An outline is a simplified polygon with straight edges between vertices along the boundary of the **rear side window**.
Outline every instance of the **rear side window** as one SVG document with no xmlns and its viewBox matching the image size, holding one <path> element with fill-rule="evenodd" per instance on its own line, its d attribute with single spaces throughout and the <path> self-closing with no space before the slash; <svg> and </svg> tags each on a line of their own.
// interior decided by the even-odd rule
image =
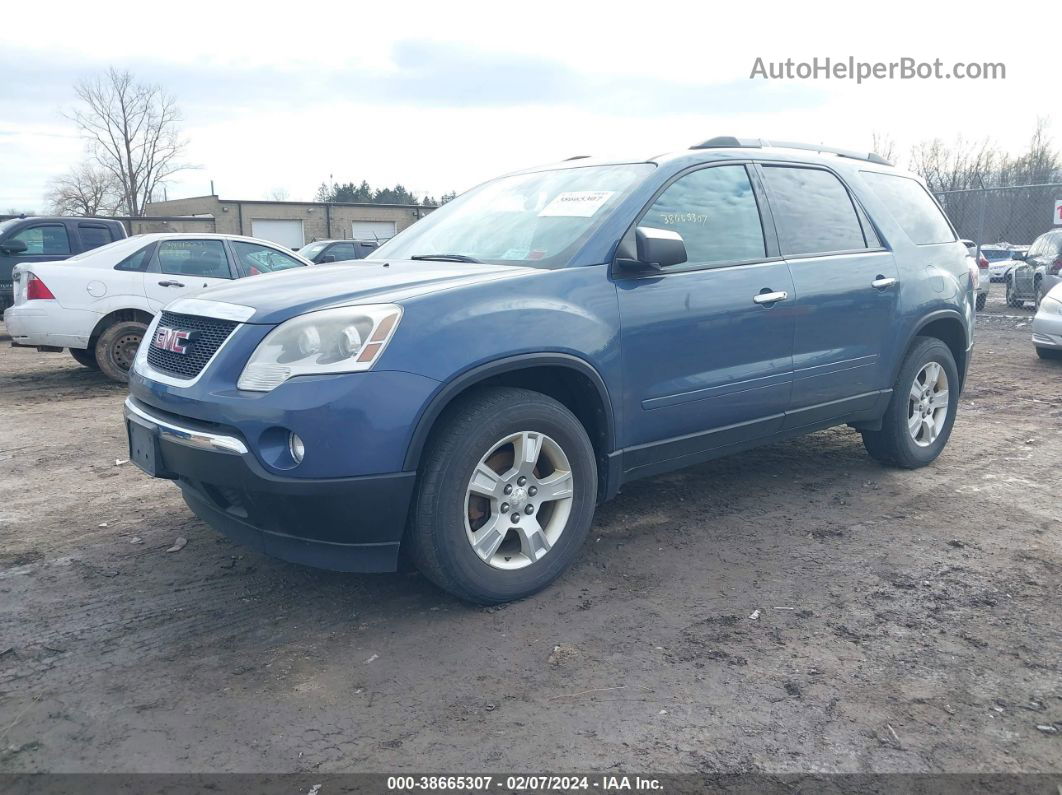
<svg viewBox="0 0 1062 795">
<path fill-rule="evenodd" d="M 677 232 L 684 240 L 689 266 L 717 265 L 763 259 L 765 255 L 764 239 L 758 207 L 745 166 L 733 165 L 700 169 L 678 179 L 657 198 L 638 225 Z"/>
<path fill-rule="evenodd" d="M 32 226 L 22 230 L 13 235 L 11 239 L 20 240 L 27 245 L 24 255 L 69 255 L 71 252 L 67 230 L 63 224 L 45 224 Z"/>
<path fill-rule="evenodd" d="M 142 272 L 147 270 L 150 259 L 148 255 L 152 247 L 151 245 L 147 245 L 122 260 L 115 266 L 115 270 L 128 271 L 138 271 Z"/>
<path fill-rule="evenodd" d="M 114 241 L 112 232 L 108 227 L 99 225 L 93 225 L 79 224 L 78 229 L 84 250 L 90 250 L 107 244 Z"/>
<path fill-rule="evenodd" d="M 165 274 L 195 276 L 207 278 L 231 278 L 227 257 L 222 240 L 201 240 L 187 239 L 163 241 L 159 243 L 157 253 L 160 271 Z"/>
<path fill-rule="evenodd" d="M 917 245 L 926 245 L 953 242 L 956 238 L 945 216 L 922 185 L 915 180 L 898 175 L 873 172 L 862 172 L 862 176 L 911 240 Z"/>
<path fill-rule="evenodd" d="M 834 174 L 825 170 L 809 168 L 766 166 L 764 172 L 767 184 L 769 201 L 779 234 L 782 255 L 809 255 L 863 249 L 867 246 L 857 212 L 846 188 Z"/>
</svg>

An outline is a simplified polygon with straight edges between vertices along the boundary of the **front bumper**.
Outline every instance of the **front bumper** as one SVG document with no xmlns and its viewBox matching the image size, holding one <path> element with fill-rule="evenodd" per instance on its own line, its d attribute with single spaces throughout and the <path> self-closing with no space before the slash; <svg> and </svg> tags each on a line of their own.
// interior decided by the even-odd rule
<svg viewBox="0 0 1062 795">
<path fill-rule="evenodd" d="M 357 477 L 316 479 L 287 477 L 266 471 L 248 448 L 246 440 L 218 426 L 168 414 L 130 397 L 125 402 L 125 418 L 130 441 L 130 458 L 154 476 L 176 481 L 191 511 L 217 531 L 259 551 L 287 561 L 338 571 L 367 572 L 395 571 L 416 473 L 400 472 Z M 144 445 L 151 445 L 152 450 L 145 454 Z"/>
<path fill-rule="evenodd" d="M 1034 317 L 1032 325 L 1032 342 L 1037 347 L 1049 349 L 1062 350 L 1062 315 L 1045 312 L 1042 307 Z"/>
</svg>

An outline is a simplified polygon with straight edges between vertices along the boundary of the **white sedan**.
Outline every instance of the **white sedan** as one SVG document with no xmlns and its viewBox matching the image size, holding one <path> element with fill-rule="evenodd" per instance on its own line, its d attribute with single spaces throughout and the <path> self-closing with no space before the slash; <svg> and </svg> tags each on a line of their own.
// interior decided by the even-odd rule
<svg viewBox="0 0 1062 795">
<path fill-rule="evenodd" d="M 4 312 L 4 321 L 13 344 L 57 352 L 67 347 L 75 359 L 84 366 L 97 368 L 115 381 L 125 381 L 137 349 L 152 317 L 170 302 L 233 279 L 311 265 L 307 259 L 266 241 L 231 235 L 203 234 L 147 234 L 124 239 L 62 261 L 25 263 L 14 267 L 14 305 Z"/>
</svg>

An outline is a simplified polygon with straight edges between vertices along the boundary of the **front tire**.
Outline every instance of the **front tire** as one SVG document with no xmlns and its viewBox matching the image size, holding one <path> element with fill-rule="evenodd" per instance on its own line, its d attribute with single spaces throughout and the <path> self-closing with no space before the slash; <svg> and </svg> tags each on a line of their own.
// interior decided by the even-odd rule
<svg viewBox="0 0 1062 795">
<path fill-rule="evenodd" d="M 1016 298 L 1014 294 L 1013 280 L 1008 277 L 1006 284 L 1006 305 L 1012 308 L 1022 308 L 1024 304 L 1024 301 Z"/>
<path fill-rule="evenodd" d="M 98 338 L 95 348 L 95 356 L 100 369 L 106 376 L 117 382 L 124 383 L 128 382 L 128 372 L 132 365 L 138 348 L 147 329 L 147 325 L 137 321 L 118 321 L 106 329 Z"/>
<path fill-rule="evenodd" d="M 546 587 L 572 564 L 588 532 L 596 506 L 597 472 L 594 449 L 582 424 L 563 404 L 543 394 L 524 389 L 495 387 L 476 391 L 445 411 L 424 454 L 406 539 L 415 565 L 434 583 L 463 600 L 483 604 L 497 604 L 526 597 Z"/>
<path fill-rule="evenodd" d="M 99 370 L 100 368 L 94 351 L 89 349 L 84 349 L 70 348 L 69 351 L 71 355 L 78 364 L 93 370 Z"/>
<path fill-rule="evenodd" d="M 983 310 L 985 307 L 987 299 L 987 293 L 982 293 L 977 295 L 976 300 L 976 310 L 979 311 Z"/>
<path fill-rule="evenodd" d="M 925 466 L 937 458 L 948 441 L 957 412 L 960 386 L 957 367 L 953 355 L 946 344 L 937 338 L 918 337 L 901 366 L 880 430 L 862 432 L 864 445 L 870 455 L 882 463 L 910 469 Z"/>
</svg>

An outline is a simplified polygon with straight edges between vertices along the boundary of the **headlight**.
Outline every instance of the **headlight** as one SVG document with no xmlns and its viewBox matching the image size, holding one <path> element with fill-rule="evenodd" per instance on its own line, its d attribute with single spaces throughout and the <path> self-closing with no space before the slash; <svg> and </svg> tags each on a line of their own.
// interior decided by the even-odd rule
<svg viewBox="0 0 1062 795">
<path fill-rule="evenodd" d="M 1041 301 L 1039 311 L 1049 314 L 1062 315 L 1062 303 L 1052 298 L 1045 296 Z"/>
<path fill-rule="evenodd" d="M 256 348 L 238 380 L 238 389 L 268 392 L 290 378 L 301 375 L 357 372 L 370 369 L 382 353 L 398 325 L 402 310 L 396 305 L 367 305 L 317 311 L 288 320 L 269 333 Z"/>
</svg>

